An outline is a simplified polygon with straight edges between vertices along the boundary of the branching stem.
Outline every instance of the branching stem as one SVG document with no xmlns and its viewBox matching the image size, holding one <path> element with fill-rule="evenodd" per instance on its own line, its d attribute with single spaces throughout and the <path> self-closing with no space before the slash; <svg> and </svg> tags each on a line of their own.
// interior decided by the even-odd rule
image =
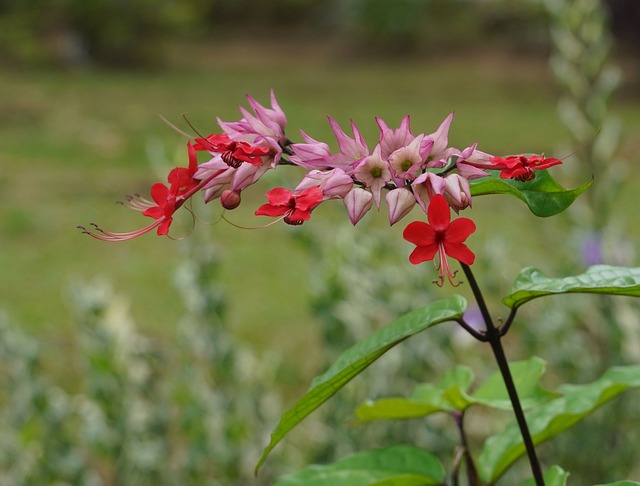
<svg viewBox="0 0 640 486">
<path fill-rule="evenodd" d="M 472 272 L 468 265 L 460 263 L 467 278 L 486 325 L 486 340 L 490 345 L 505 384 L 524 443 L 536 486 L 545 486 L 544 480 L 533 442 L 522 407 L 502 344 L 501 339 L 508 329 L 515 315 L 515 311 L 512 311 L 502 330 L 494 325 L 490 315 L 483 296 Z"/>
</svg>

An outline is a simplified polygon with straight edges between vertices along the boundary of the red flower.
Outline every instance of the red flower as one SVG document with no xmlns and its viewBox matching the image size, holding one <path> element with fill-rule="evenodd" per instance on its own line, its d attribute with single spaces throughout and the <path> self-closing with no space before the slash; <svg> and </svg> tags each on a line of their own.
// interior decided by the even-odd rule
<svg viewBox="0 0 640 486">
<path fill-rule="evenodd" d="M 473 221 L 467 218 L 459 218 L 451 222 L 450 217 L 450 208 L 443 195 L 436 194 L 431 200 L 427 210 L 429 224 L 422 222 L 412 222 L 404 229 L 403 238 L 416 246 L 409 258 L 411 263 L 415 264 L 434 259 L 435 255 L 439 253 L 439 263 L 436 267 L 440 270 L 439 281 L 435 282 L 440 286 L 444 284 L 445 273 L 450 283 L 454 286 L 460 285 L 453 282 L 456 272 L 452 272 L 448 264 L 447 255 L 469 265 L 473 264 L 476 257 L 464 243 L 467 237 L 475 231 L 476 227 Z"/>
<path fill-rule="evenodd" d="M 498 165 L 506 167 L 500 173 L 501 178 L 515 179 L 519 181 L 529 181 L 535 178 L 534 170 L 542 170 L 562 163 L 561 160 L 554 158 L 545 158 L 544 155 L 514 155 L 503 158 L 496 156 L 491 159 L 492 164 Z"/>
<path fill-rule="evenodd" d="M 243 162 L 247 162 L 254 166 L 258 166 L 262 164 L 262 156 L 269 154 L 270 150 L 269 146 L 253 146 L 246 142 L 232 140 L 227 134 L 212 134 L 205 138 L 196 138 L 194 148 L 197 150 L 204 150 L 215 153 L 220 153 L 223 161 L 231 167 L 238 168 Z"/>
<path fill-rule="evenodd" d="M 323 199 L 323 191 L 318 187 L 314 186 L 304 190 L 299 194 L 293 194 L 290 190 L 283 188 L 276 188 L 271 190 L 266 194 L 269 204 L 262 205 L 255 213 L 257 215 L 263 215 L 273 217 L 277 217 L 284 216 L 284 221 L 288 224 L 295 225 L 299 225 L 310 218 L 311 212 Z"/>
</svg>

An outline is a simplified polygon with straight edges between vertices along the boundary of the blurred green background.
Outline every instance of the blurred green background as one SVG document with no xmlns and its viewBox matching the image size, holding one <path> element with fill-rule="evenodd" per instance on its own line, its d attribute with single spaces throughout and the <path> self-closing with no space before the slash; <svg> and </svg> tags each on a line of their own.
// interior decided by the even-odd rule
<svg viewBox="0 0 640 486">
<path fill-rule="evenodd" d="M 129 193 L 146 194 L 152 182 L 163 179 L 166 169 L 185 162 L 185 140 L 162 121 L 161 116 L 184 128 L 183 114 L 203 133 L 216 132 L 216 116 L 228 122 L 241 118 L 237 108 L 247 93 L 266 103 L 272 87 L 288 117 L 288 136 L 297 141 L 299 129 L 335 147 L 325 115 L 344 123 L 353 118 L 373 148 L 378 137 L 374 116 L 382 117 L 392 127 L 409 113 L 414 133 L 432 132 L 450 111 L 456 111 L 449 142 L 463 148 L 478 140 L 481 150 L 496 154 L 534 152 L 561 157 L 579 148 L 557 112 L 558 99 L 566 92 L 548 65 L 553 48 L 548 9 L 539 1 L 353 0 L 202 1 L 96 0 L 6 1 L 0 4 L 0 308 L 40 343 L 44 373 L 71 391 L 82 369 L 69 289 L 72 284 L 102 277 L 130 301 L 131 315 L 153 341 L 170 345 L 185 307 L 174 286 L 174 271 L 184 259 L 183 242 L 150 235 L 127 243 L 107 244 L 83 237 L 75 227 L 93 221 L 113 231 L 129 231 L 147 223 L 147 219 L 112 203 Z M 306 283 L 315 259 L 293 235 L 308 228 L 270 227 L 259 232 L 240 230 L 224 223 L 191 226 L 191 218 L 184 214 L 175 226 L 175 235 L 216 243 L 220 251 L 216 282 L 226 296 L 225 326 L 259 354 L 267 350 L 280 354 L 288 366 L 299 371 L 296 380 L 285 381 L 285 396 L 295 395 L 321 367 L 323 352 L 318 349 L 322 322 L 310 304 L 315 297 Z M 640 105 L 639 15 L 635 2 L 608 1 L 605 25 L 613 29 L 608 60 L 622 69 L 622 82 L 606 106 L 623 127 L 616 159 L 629 162 L 614 169 L 626 183 L 609 195 L 615 199 L 616 234 L 624 234 L 629 265 L 634 264 L 640 223 L 637 208 Z M 474 201 L 473 215 L 483 228 L 472 243 L 482 252 L 482 239 L 500 234 L 509 256 L 498 276 L 512 278 L 521 266 L 534 265 L 551 272 L 567 266 L 566 254 L 576 250 L 571 224 L 582 214 L 552 222 L 534 220 L 525 207 L 499 199 Z M 296 184 L 301 173 L 282 170 L 246 193 L 241 208 L 229 216 L 239 225 L 257 226 L 251 214 L 263 201 L 263 193 L 275 184 Z M 572 158 L 554 172 L 567 187 L 589 179 L 593 170 Z M 331 231 L 345 211 L 337 202 L 335 208 L 321 206 L 311 222 Z M 220 209 L 197 207 L 204 220 L 215 221 Z M 409 249 L 398 243 L 395 264 L 404 266 Z M 373 226 L 385 224 L 386 214 L 369 214 Z M 497 285 L 496 293 L 508 287 L 508 280 Z M 436 297 L 451 290 L 431 290 Z"/>
</svg>

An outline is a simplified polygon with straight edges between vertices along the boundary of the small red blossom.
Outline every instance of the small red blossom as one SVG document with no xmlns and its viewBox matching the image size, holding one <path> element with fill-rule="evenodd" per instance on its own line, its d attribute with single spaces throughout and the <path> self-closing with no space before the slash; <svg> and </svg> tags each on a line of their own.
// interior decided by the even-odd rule
<svg viewBox="0 0 640 486">
<path fill-rule="evenodd" d="M 514 156 L 500 157 L 498 156 L 491 158 L 491 163 L 495 165 L 505 167 L 500 174 L 500 178 L 513 179 L 523 182 L 533 180 L 535 177 L 534 170 L 542 170 L 557 165 L 562 164 L 561 160 L 554 158 L 545 158 L 544 155 L 512 155 Z"/>
<path fill-rule="evenodd" d="M 271 217 L 277 217 L 284 216 L 284 220 L 287 224 L 294 225 L 299 225 L 310 219 L 311 212 L 323 199 L 323 192 L 319 187 L 315 186 L 306 189 L 298 194 L 294 194 L 290 190 L 283 188 L 275 188 L 271 190 L 266 194 L 269 204 L 262 205 L 255 213 L 257 215 L 263 215 Z"/>
<path fill-rule="evenodd" d="M 467 265 L 472 265 L 475 259 L 475 255 L 464 243 L 468 236 L 474 232 L 476 227 L 473 221 L 467 218 L 459 218 L 451 222 L 449 205 L 443 195 L 437 194 L 432 197 L 427 210 L 429 224 L 422 222 L 412 222 L 404 229 L 403 238 L 416 246 L 409 258 L 411 264 L 417 264 L 434 259 L 435 255 L 439 253 L 439 261 L 436 266 L 440 271 L 439 280 L 435 281 L 439 286 L 443 285 L 446 276 L 451 285 L 456 286 L 460 284 L 453 281 L 457 272 L 452 272 L 448 264 L 447 255 Z"/>
<path fill-rule="evenodd" d="M 233 140 L 227 134 L 212 134 L 205 138 L 196 138 L 194 146 L 195 150 L 204 150 L 215 153 L 220 153 L 223 161 L 231 167 L 238 168 L 244 161 L 254 166 L 259 166 L 263 162 L 261 157 L 269 154 L 271 149 L 267 146 L 255 146 L 246 142 Z"/>
</svg>

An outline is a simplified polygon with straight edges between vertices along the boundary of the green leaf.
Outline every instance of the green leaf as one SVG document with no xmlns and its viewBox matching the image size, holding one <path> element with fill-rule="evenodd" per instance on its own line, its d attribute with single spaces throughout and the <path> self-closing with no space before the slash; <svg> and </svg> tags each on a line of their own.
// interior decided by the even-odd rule
<svg viewBox="0 0 640 486">
<path fill-rule="evenodd" d="M 523 408 L 526 409 L 543 404 L 559 395 L 542 388 L 539 383 L 541 377 L 544 373 L 547 363 L 539 357 L 533 357 L 528 360 L 510 363 L 509 367 Z M 513 408 L 501 374 L 497 372 L 491 375 L 472 395 L 473 402 L 494 408 L 509 410 Z"/>
<path fill-rule="evenodd" d="M 615 367 L 608 370 L 597 380 L 589 384 L 581 385 L 563 385 L 557 390 L 562 396 L 526 413 L 526 418 L 534 444 L 539 444 L 555 436 L 579 422 L 598 408 L 627 389 L 640 387 L 640 364 L 635 366 Z M 487 440 L 478 459 L 478 470 L 482 479 L 486 482 L 493 483 L 504 473 L 509 466 L 526 452 L 516 421 L 511 421 L 503 431 Z"/>
<path fill-rule="evenodd" d="M 421 486 L 442 484 L 445 478 L 445 470 L 439 460 L 431 454 L 421 449 L 406 445 L 397 445 L 387 448 L 362 452 L 354 454 L 329 465 L 312 465 L 296 473 L 282 477 L 273 486 Z"/>
<path fill-rule="evenodd" d="M 553 466 L 544 473 L 544 480 L 545 486 L 566 486 L 567 478 L 568 480 L 569 473 L 565 471 L 559 466 Z M 522 486 L 535 486 L 535 479 L 531 478 L 526 481 Z"/>
<path fill-rule="evenodd" d="M 640 482 L 633 481 L 627 480 L 621 480 L 623 481 L 618 481 L 610 483 L 594 485 L 595 486 L 640 486 Z"/>
<path fill-rule="evenodd" d="M 498 171 L 487 171 L 492 175 L 486 178 L 476 179 L 471 182 L 471 196 L 477 196 L 491 194 L 510 194 L 522 200 L 536 216 L 547 217 L 560 213 L 569 207 L 581 193 L 585 191 L 592 183 L 593 178 L 577 188 L 570 190 L 565 189 L 554 180 L 547 170 L 536 171 L 536 176 L 532 181 L 522 182 L 510 179 L 500 179 Z"/>
<path fill-rule="evenodd" d="M 452 400 L 446 394 L 461 395 L 460 391 L 456 394 L 452 390 L 468 390 L 473 380 L 473 372 L 466 366 L 456 366 L 444 375 L 437 384 L 422 384 L 417 386 L 409 398 L 390 398 L 375 400 L 368 400 L 358 407 L 355 412 L 359 421 L 366 422 L 377 420 L 400 419 L 408 419 L 422 417 L 439 412 L 450 412 L 460 409 L 464 409 L 467 404 L 466 400 L 463 404 Z"/>
<path fill-rule="evenodd" d="M 640 296 L 640 268 L 617 267 L 606 265 L 597 265 L 589 268 L 585 273 L 575 276 L 560 278 L 549 278 L 540 271 L 531 267 L 523 269 L 513 284 L 509 295 L 503 298 L 503 302 L 507 307 L 515 308 L 535 298 L 549 295 L 569 293 L 588 293 L 631 296 Z"/>
<path fill-rule="evenodd" d="M 308 391 L 297 403 L 282 416 L 274 432 L 257 465 L 256 470 L 260 468 L 269 453 L 289 431 L 355 377 L 386 352 L 402 341 L 437 324 L 447 321 L 460 319 L 466 307 L 466 300 L 460 296 L 454 295 L 448 298 L 440 300 L 420 309 L 415 310 L 395 320 L 378 330 L 343 353 L 327 371 L 313 380 Z"/>
<path fill-rule="evenodd" d="M 422 417 L 439 412 L 463 411 L 471 405 L 480 404 L 489 407 L 508 410 L 512 408 L 508 393 L 499 372 L 493 374 L 471 395 L 468 390 L 473 380 L 473 373 L 468 367 L 456 366 L 442 377 L 438 383 L 418 385 L 409 398 L 389 398 L 364 402 L 356 411 L 356 415 L 359 420 L 365 422 L 377 420 L 406 419 Z M 540 378 L 544 372 L 546 364 L 542 359 L 534 357 L 529 360 L 511 363 L 510 369 L 524 409 L 539 405 L 558 396 L 554 393 L 543 389 L 539 384 Z"/>
</svg>

